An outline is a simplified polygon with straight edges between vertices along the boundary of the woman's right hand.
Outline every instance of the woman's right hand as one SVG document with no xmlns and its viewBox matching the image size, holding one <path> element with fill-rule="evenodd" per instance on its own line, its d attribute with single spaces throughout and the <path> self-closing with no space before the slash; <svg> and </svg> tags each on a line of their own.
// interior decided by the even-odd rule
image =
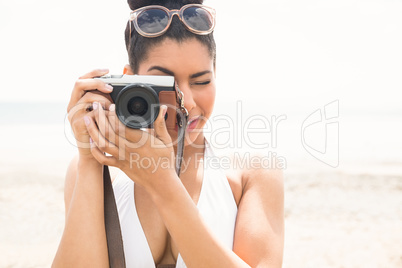
<svg viewBox="0 0 402 268">
<path fill-rule="evenodd" d="M 93 78 L 103 76 L 110 71 L 106 69 L 97 69 L 80 77 L 75 83 L 67 109 L 69 121 L 75 137 L 80 156 L 83 156 L 93 158 L 90 148 L 90 144 L 89 135 L 84 120 L 84 116 L 87 115 L 92 116 L 92 103 L 95 102 L 101 103 L 107 111 L 112 103 L 109 93 L 111 93 L 113 89 L 110 85 L 106 84 L 102 81 L 93 79 Z"/>
</svg>

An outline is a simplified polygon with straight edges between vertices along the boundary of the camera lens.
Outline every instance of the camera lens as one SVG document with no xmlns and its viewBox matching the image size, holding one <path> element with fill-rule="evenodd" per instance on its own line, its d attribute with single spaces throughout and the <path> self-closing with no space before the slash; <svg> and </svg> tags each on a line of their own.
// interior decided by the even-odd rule
<svg viewBox="0 0 402 268">
<path fill-rule="evenodd" d="M 131 99 L 130 100 L 128 103 L 127 108 L 130 114 L 136 116 L 142 116 L 146 113 L 148 109 L 148 105 L 145 99 L 141 97 L 135 97 Z"/>
<path fill-rule="evenodd" d="M 131 128 L 137 129 L 142 128 L 148 128 L 156 119 L 159 112 L 159 99 L 156 92 L 153 88 L 146 84 L 138 83 L 130 84 L 125 87 L 121 90 L 116 98 L 115 102 L 116 106 L 116 113 L 122 123 Z"/>
</svg>

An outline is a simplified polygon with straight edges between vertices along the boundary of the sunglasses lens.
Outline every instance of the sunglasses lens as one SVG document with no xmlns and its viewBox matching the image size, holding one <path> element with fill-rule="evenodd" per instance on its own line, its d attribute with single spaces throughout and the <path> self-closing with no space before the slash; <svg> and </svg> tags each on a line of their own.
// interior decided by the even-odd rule
<svg viewBox="0 0 402 268">
<path fill-rule="evenodd" d="M 146 10 L 139 14 L 137 18 L 137 23 L 139 28 L 144 32 L 148 34 L 153 34 L 162 32 L 167 26 L 168 24 L 169 19 L 168 15 L 164 10 L 155 8 L 156 9 L 152 9 Z"/>
<path fill-rule="evenodd" d="M 183 13 L 183 17 L 184 21 L 189 27 L 194 29 L 198 31 L 210 31 L 213 26 L 213 19 L 210 13 L 206 10 L 202 8 L 198 7 L 190 7 L 186 9 L 185 9 Z"/>
</svg>

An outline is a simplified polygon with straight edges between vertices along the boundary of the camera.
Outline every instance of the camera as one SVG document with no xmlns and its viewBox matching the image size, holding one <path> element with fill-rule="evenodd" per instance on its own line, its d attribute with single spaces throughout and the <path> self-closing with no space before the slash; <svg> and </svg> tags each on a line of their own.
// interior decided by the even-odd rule
<svg viewBox="0 0 402 268">
<path fill-rule="evenodd" d="M 164 104 L 168 107 L 165 118 L 167 129 L 174 129 L 176 124 L 177 108 L 178 108 L 176 91 L 174 85 L 174 76 L 120 75 L 107 75 L 94 79 L 99 79 L 113 87 L 113 90 L 110 95 L 115 105 L 116 114 L 121 122 L 128 127 L 135 129 L 146 128 L 151 128 L 159 113 L 160 106 Z"/>
</svg>

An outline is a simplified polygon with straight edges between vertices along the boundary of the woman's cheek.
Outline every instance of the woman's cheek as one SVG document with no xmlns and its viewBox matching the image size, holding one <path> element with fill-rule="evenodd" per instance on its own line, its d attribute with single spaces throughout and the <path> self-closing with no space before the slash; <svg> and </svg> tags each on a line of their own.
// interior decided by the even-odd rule
<svg viewBox="0 0 402 268">
<path fill-rule="evenodd" d="M 208 118 L 212 113 L 214 105 L 215 100 L 216 90 L 214 84 L 204 92 L 203 93 L 200 97 L 201 97 L 200 105 L 201 109 L 205 112 L 204 116 Z"/>
</svg>

